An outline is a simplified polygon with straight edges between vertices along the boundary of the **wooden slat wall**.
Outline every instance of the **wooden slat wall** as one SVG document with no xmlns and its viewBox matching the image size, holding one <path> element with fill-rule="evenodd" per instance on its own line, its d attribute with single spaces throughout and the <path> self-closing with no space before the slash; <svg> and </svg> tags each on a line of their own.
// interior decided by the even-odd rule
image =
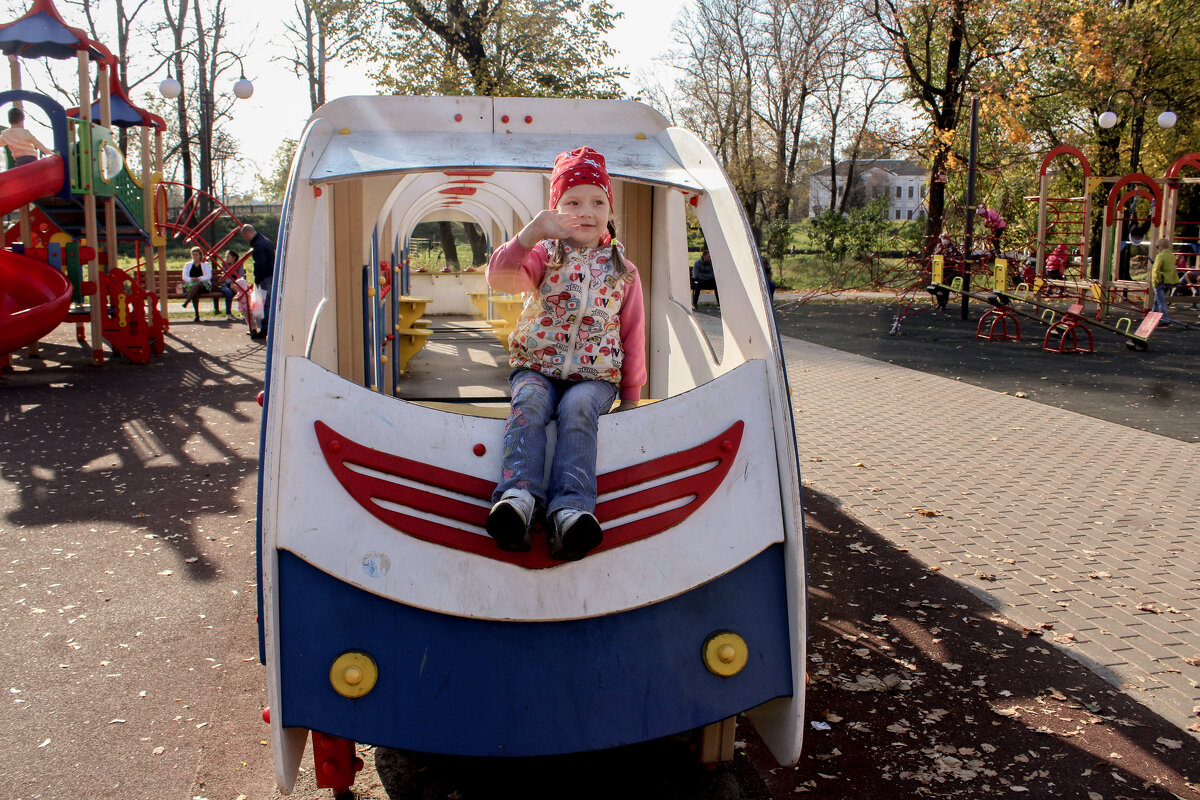
<svg viewBox="0 0 1200 800">
<path fill-rule="evenodd" d="M 653 277 L 652 240 L 654 226 L 653 211 L 653 187 L 640 184 L 624 183 L 619 197 L 614 197 L 617 207 L 616 223 L 618 238 L 625 246 L 625 254 L 637 267 L 642 282 L 643 298 L 647 305 L 645 318 L 646 322 L 646 341 L 648 349 L 653 335 L 653 316 L 649 307 Z M 642 396 L 647 396 L 644 387 Z"/>
<path fill-rule="evenodd" d="M 330 187 L 334 194 L 334 229 L 335 291 L 338 326 L 337 337 L 338 371 L 341 376 L 360 384 L 364 377 L 363 348 L 362 267 L 366 258 L 361 232 L 361 223 L 363 211 L 362 181 L 335 182 Z"/>
</svg>

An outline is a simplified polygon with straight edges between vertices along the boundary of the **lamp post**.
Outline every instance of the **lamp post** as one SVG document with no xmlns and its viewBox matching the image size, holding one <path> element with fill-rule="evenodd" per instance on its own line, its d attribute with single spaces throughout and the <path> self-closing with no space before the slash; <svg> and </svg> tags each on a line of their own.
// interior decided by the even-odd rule
<svg viewBox="0 0 1200 800">
<path fill-rule="evenodd" d="M 1119 120 L 1118 114 L 1112 108 L 1113 100 L 1120 94 L 1128 95 L 1133 102 L 1133 111 L 1131 135 L 1131 149 L 1130 172 L 1138 172 L 1140 165 L 1140 151 L 1143 134 L 1145 112 L 1148 102 L 1153 95 L 1162 95 L 1165 101 L 1166 110 L 1159 114 L 1156 121 L 1160 128 L 1170 129 L 1177 123 L 1178 115 L 1170 109 L 1171 98 L 1164 90 L 1153 88 L 1145 91 L 1140 96 L 1131 90 L 1119 89 L 1113 92 L 1108 98 L 1105 111 L 1098 115 L 1097 124 L 1105 130 L 1113 128 Z"/>
<path fill-rule="evenodd" d="M 199 98 L 199 127 L 201 183 L 201 189 L 206 192 L 212 192 L 216 189 L 212 184 L 212 138 L 216 115 L 214 86 L 210 85 L 204 87 Z M 241 56 L 229 50 L 218 52 L 217 57 L 231 57 L 237 61 L 239 68 L 239 79 L 233 84 L 232 93 L 239 100 L 245 100 L 252 96 L 254 91 L 253 83 L 245 76 L 244 62 Z M 160 83 L 159 91 L 167 99 L 178 99 L 182 92 L 181 73 L 178 78 L 169 76 Z M 187 50 L 182 49 L 166 55 L 166 60 Z M 183 101 L 179 99 L 178 108 L 182 119 L 184 112 Z M 214 78 L 224 70 L 223 66 L 215 71 Z M 188 155 L 185 149 L 184 156 Z M 181 130 L 183 125 L 181 118 Z"/>
</svg>

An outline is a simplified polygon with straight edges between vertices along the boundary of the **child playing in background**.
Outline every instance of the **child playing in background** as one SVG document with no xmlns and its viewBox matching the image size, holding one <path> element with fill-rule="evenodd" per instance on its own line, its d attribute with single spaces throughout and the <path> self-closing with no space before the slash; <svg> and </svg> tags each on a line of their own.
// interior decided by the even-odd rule
<svg viewBox="0 0 1200 800">
<path fill-rule="evenodd" d="M 1170 325 L 1171 321 L 1168 317 L 1168 306 L 1166 298 L 1170 290 L 1176 286 L 1180 280 L 1175 264 L 1175 256 L 1173 252 L 1170 239 L 1163 237 L 1156 242 L 1156 254 L 1151 273 L 1151 283 L 1153 287 L 1154 297 L 1152 311 L 1162 312 L 1161 324 Z"/>
<path fill-rule="evenodd" d="M 48 147 L 43 144 L 30 132 L 24 128 L 25 115 L 21 108 L 14 106 L 8 110 L 8 117 L 11 127 L 7 130 L 0 132 L 0 144 L 8 147 L 17 167 L 36 161 L 39 153 L 50 154 L 54 152 L 53 148 Z"/>
<path fill-rule="evenodd" d="M 595 514 L 598 416 L 610 409 L 619 390 L 621 411 L 635 405 L 646 378 L 642 290 L 636 267 L 622 256 L 623 247 L 615 240 L 611 186 L 603 155 L 585 146 L 557 156 L 552 174 L 549 206 L 493 254 L 486 273 L 489 284 L 501 292 L 525 292 L 525 306 L 509 339 L 512 399 L 505 432 L 501 480 L 495 490 L 485 530 L 507 551 L 530 550 L 529 530 L 536 508 L 544 508 L 550 526 L 551 556 L 563 560 L 578 560 L 601 543 L 603 534 Z M 543 487 L 547 424 L 557 419 L 557 436 L 548 487 Z"/>
</svg>

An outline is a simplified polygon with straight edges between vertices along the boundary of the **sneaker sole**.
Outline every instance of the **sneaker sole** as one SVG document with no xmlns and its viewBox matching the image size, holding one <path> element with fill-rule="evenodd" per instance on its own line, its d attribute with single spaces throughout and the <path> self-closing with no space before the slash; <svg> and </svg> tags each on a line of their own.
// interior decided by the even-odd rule
<svg viewBox="0 0 1200 800">
<path fill-rule="evenodd" d="M 512 552 L 528 552 L 531 548 L 528 532 L 520 515 L 511 505 L 503 504 L 488 514 L 484 529 L 497 543 L 501 550 Z"/>
<path fill-rule="evenodd" d="M 552 548 L 551 557 L 559 560 L 568 561 L 580 560 L 601 543 L 603 536 L 601 528 L 595 518 L 590 515 L 585 515 L 578 518 L 574 524 L 557 539 L 556 546 Z"/>
</svg>

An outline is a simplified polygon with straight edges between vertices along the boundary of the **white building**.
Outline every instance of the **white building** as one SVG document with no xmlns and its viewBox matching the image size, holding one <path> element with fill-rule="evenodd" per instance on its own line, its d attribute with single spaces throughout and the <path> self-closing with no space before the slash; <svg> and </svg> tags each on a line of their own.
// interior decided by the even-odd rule
<svg viewBox="0 0 1200 800">
<path fill-rule="evenodd" d="M 851 197 L 849 207 L 859 206 L 880 194 L 886 194 L 889 200 L 887 215 L 891 221 L 907 220 L 924 214 L 924 202 L 928 189 L 928 171 L 918 163 L 899 159 L 876 159 L 856 162 L 854 166 L 854 182 L 861 193 L 858 198 Z M 825 168 L 810 174 L 809 213 L 814 216 L 830 209 L 830 170 Z M 836 165 L 838 200 L 844 195 L 850 162 L 844 160 Z"/>
</svg>

